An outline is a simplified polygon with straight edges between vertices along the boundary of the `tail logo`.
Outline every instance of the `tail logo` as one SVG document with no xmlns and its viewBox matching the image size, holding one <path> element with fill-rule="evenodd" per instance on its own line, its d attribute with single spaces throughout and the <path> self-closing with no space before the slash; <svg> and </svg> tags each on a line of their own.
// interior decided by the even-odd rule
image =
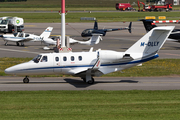
<svg viewBox="0 0 180 120">
<path fill-rule="evenodd" d="M 158 46 L 159 44 L 159 42 L 152 42 L 144 43 L 146 42 L 141 42 L 140 46 L 144 47 L 145 45 L 148 46 L 155 47 L 153 46 Z"/>
</svg>

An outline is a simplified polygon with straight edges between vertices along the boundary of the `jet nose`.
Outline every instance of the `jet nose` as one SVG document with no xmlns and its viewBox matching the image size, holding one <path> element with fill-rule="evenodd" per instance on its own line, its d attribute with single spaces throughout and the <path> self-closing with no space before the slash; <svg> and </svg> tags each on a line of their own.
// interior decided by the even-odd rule
<svg viewBox="0 0 180 120">
<path fill-rule="evenodd" d="M 3 37 L 3 35 L 0 35 L 0 37 Z"/>
<path fill-rule="evenodd" d="M 12 69 L 11 68 L 7 68 L 7 70 L 6 68 L 4 72 L 7 74 L 11 74 L 12 73 Z"/>
<path fill-rule="evenodd" d="M 7 74 L 15 74 L 15 70 L 14 67 L 12 67 L 5 69 L 4 73 L 5 72 Z"/>
</svg>

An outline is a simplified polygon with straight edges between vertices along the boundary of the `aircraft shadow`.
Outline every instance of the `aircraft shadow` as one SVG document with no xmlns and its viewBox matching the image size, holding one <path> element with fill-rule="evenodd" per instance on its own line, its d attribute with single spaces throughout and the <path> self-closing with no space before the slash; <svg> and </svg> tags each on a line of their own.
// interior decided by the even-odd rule
<svg viewBox="0 0 180 120">
<path fill-rule="evenodd" d="M 89 84 L 82 81 L 84 80 L 80 80 L 68 78 L 63 80 L 67 81 L 66 82 L 72 85 L 77 88 L 84 88 L 94 85 L 101 83 L 138 83 L 139 81 L 130 80 L 126 80 L 114 81 L 95 81 L 94 84 Z"/>
<path fill-rule="evenodd" d="M 72 85 L 77 88 L 84 88 L 94 85 L 105 83 L 109 84 L 112 83 L 118 83 L 116 84 L 120 83 L 118 84 L 125 83 L 137 83 L 140 81 L 128 80 L 123 80 L 113 81 L 111 80 L 107 81 L 107 80 L 105 81 L 101 80 L 103 81 L 98 81 L 98 80 L 93 83 L 95 84 L 89 84 L 85 82 L 84 81 L 79 79 L 65 78 L 64 81 L 55 81 L 57 82 L 49 81 L 30 81 L 29 83 L 17 82 L 1 82 L 0 84 L 62 84 L 66 83 Z"/>
</svg>

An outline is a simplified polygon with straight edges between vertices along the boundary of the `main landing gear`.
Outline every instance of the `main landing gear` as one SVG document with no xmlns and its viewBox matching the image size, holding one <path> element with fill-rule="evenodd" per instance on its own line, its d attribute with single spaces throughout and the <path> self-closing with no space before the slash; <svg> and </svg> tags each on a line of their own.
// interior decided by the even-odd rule
<svg viewBox="0 0 180 120">
<path fill-rule="evenodd" d="M 23 83 L 29 83 L 29 79 L 27 75 L 23 80 Z"/>
<path fill-rule="evenodd" d="M 93 84 L 94 83 L 94 79 L 95 78 L 91 77 L 91 80 L 86 80 L 86 78 L 82 78 L 84 82 L 88 83 L 89 84 Z"/>
</svg>

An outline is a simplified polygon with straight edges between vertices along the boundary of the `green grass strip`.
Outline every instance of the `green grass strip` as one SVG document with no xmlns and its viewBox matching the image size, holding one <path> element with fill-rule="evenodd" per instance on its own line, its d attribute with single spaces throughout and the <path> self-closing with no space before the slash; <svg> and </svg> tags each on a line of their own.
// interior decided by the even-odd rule
<svg viewBox="0 0 180 120">
<path fill-rule="evenodd" d="M 169 20 L 176 19 L 174 20 L 179 19 L 180 13 L 180 12 L 93 12 L 89 13 L 87 12 L 84 12 L 80 13 L 67 13 L 66 18 L 66 23 L 71 22 L 69 23 L 80 22 L 94 22 L 92 21 L 80 20 L 81 17 L 95 17 L 98 21 L 99 22 L 124 22 L 133 21 L 137 21 L 140 19 L 144 19 L 146 15 L 147 16 L 155 16 L 158 20 L 158 16 L 167 16 L 165 17 Z M 0 13 L 0 16 L 17 16 L 23 18 L 25 23 L 60 23 L 61 21 L 61 17 L 58 12 L 52 12 L 48 13 Z"/>
<path fill-rule="evenodd" d="M 60 120 L 58 119 L 65 120 L 89 120 L 91 119 L 95 120 L 99 119 L 104 120 L 117 120 L 121 119 L 126 120 L 178 120 L 180 116 L 180 90 L 164 91 L 140 91 L 134 90 L 136 91 L 18 91 L 4 92 L 0 92 L 0 113 L 1 119 L 6 120 L 25 120 L 23 119 L 30 120 Z"/>
</svg>

